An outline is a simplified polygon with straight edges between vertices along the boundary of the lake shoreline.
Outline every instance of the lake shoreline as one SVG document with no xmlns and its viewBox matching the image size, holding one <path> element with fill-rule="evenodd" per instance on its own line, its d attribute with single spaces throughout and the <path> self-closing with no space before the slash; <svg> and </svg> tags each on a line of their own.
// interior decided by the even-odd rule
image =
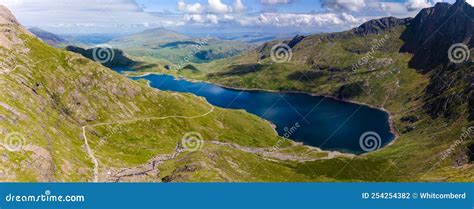
<svg viewBox="0 0 474 209">
<path fill-rule="evenodd" d="M 208 81 L 186 78 L 181 76 L 177 76 L 172 74 L 153 72 L 146 72 L 139 75 L 131 75 L 127 73 L 138 73 L 133 71 L 127 71 L 123 74 L 130 77 L 139 78 L 145 77 L 151 75 L 165 75 L 172 76 L 176 79 L 179 79 L 195 83 L 200 82 L 218 86 L 222 88 L 230 90 L 243 91 L 253 92 L 282 93 L 305 94 L 310 96 L 327 98 L 333 100 L 347 103 L 360 105 L 385 112 L 388 116 L 388 120 L 390 131 L 395 137 L 386 145 L 372 152 L 379 151 L 393 145 L 401 135 L 395 130 L 394 123 L 394 115 L 389 111 L 383 107 L 379 107 L 365 103 L 352 100 L 344 99 L 339 98 L 331 95 L 311 93 L 302 91 L 290 90 L 283 91 L 279 90 L 258 89 L 256 88 L 249 89 L 240 87 L 232 87 L 221 84 Z M 329 152 L 335 152 L 346 153 L 351 155 L 360 156 L 365 156 L 373 152 L 358 154 L 348 152 L 344 152 L 332 150 L 322 150 Z M 260 117 L 262 119 L 268 122 L 278 135 L 276 128 L 277 126 L 272 122 Z M 317 147 L 303 144 L 306 146 L 313 147 L 319 149 L 321 148 Z M 291 140 L 296 143 L 302 143 L 298 142 Z"/>
<path fill-rule="evenodd" d="M 250 89 L 226 86 L 221 84 L 203 81 L 184 79 L 193 82 L 203 82 L 211 84 L 216 85 L 223 88 L 233 90 L 256 92 L 260 92 L 281 93 L 288 93 L 305 94 L 311 96 L 327 98 L 342 102 L 360 105 L 368 107 L 373 109 L 377 109 L 384 112 L 388 115 L 388 120 L 390 128 L 390 132 L 395 136 L 387 145 L 376 150 L 377 151 L 384 149 L 394 144 L 399 137 L 398 133 L 394 127 L 394 115 L 389 111 L 382 107 L 379 107 L 364 103 L 352 100 L 343 99 L 330 95 L 319 94 L 306 92 L 302 91 L 283 91 L 277 90 L 255 89 Z M 360 156 L 364 156 L 373 152 L 366 152 L 368 153 L 358 154 Z M 325 151 L 331 151 L 330 149 Z M 347 154 L 353 154 L 352 152 Z"/>
</svg>

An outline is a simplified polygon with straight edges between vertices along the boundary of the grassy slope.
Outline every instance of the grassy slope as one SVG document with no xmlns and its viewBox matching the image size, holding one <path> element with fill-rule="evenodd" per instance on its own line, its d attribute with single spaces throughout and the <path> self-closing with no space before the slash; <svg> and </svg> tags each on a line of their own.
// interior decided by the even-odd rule
<svg viewBox="0 0 474 209">
<path fill-rule="evenodd" d="M 425 115 L 421 109 L 421 97 L 430 75 L 422 75 L 405 65 L 410 55 L 397 53 L 395 48 L 402 43 L 395 38 L 389 43 L 395 45 L 378 50 L 376 58 L 391 58 L 396 64 L 368 72 L 366 66 L 354 73 L 328 74 L 323 77 L 293 81 L 288 85 L 288 76 L 292 73 L 311 69 L 309 65 L 300 60 L 283 64 L 271 64 L 268 59 L 261 62 L 266 66 L 262 71 L 241 76 L 217 77 L 207 77 L 207 73 L 219 72 L 231 63 L 239 64 L 257 62 L 255 56 L 249 55 L 197 67 L 209 71 L 193 73 L 182 71 L 183 75 L 195 78 L 205 79 L 236 87 L 297 90 L 333 95 L 340 86 L 362 81 L 365 92 L 350 99 L 383 107 L 392 112 L 396 128 L 399 132 L 408 125 L 416 126 L 414 131 L 403 135 L 390 147 L 354 159 L 343 157 L 307 162 L 285 161 L 270 159 L 233 148 L 213 144 L 208 141 L 223 141 L 249 147 L 273 147 L 280 139 L 266 122 L 246 113 L 216 108 L 214 112 L 205 117 L 188 120 L 181 119 L 143 120 L 132 123 L 88 128 L 87 135 L 100 165 L 99 171 L 102 180 L 117 172 L 144 165 L 156 156 L 172 153 L 186 131 L 195 131 L 201 133 L 207 142 L 198 152 L 185 152 L 157 166 L 158 172 L 150 172 L 143 176 L 121 179 L 125 181 L 160 181 L 167 178 L 176 181 L 421 181 L 472 181 L 472 166 L 456 167 L 452 166 L 457 155 L 464 150 L 458 149 L 444 161 L 440 161 L 440 153 L 448 148 L 468 124 L 464 119 L 447 123 L 442 119 L 433 119 Z M 81 131 L 82 125 L 149 117 L 160 117 L 173 115 L 194 116 L 206 113 L 210 107 L 206 102 L 191 95 L 162 92 L 150 89 L 142 82 L 134 82 L 82 57 L 49 47 L 35 39 L 23 35 L 25 46 L 30 51 L 22 51 L 23 47 L 18 47 L 11 51 L 3 49 L 1 58 L 6 59 L 8 55 L 15 55 L 10 68 L 20 65 L 25 66 L 7 74 L 0 75 L 5 87 L 0 93 L 4 108 L 0 108 L 2 133 L 18 132 L 25 136 L 28 147 L 18 152 L 9 152 L 0 146 L 1 160 L 4 166 L 0 181 L 88 181 L 92 179 L 92 163 L 85 151 Z M 321 43 L 314 48 L 294 50 L 295 58 L 310 54 L 321 64 L 340 67 L 345 67 L 364 55 L 356 55 L 343 49 L 347 46 L 363 46 L 376 36 L 365 38 L 341 40 Z M 279 152 L 290 152 L 297 156 L 307 155 L 308 147 L 297 146 Z M 401 123 L 399 119 L 407 115 L 420 115 L 420 120 L 414 124 Z M 317 152 L 309 154 L 320 158 L 326 153 Z M 401 73 L 390 74 L 394 67 L 399 68 Z M 292 146 L 287 140 L 280 147 Z M 265 82 L 272 78 L 274 82 Z"/>
<path fill-rule="evenodd" d="M 0 58 L 4 61 L 10 56 L 10 64 L 6 68 L 16 70 L 0 75 L 4 88 L 0 92 L 2 105 L 0 109 L 2 134 L 17 132 L 25 137 L 24 148 L 14 153 L 0 146 L 0 159 L 3 165 L 0 177 L 0 181 L 91 181 L 93 164 L 85 149 L 81 131 L 82 126 L 104 122 L 123 121 L 147 117 L 182 116 L 194 116 L 203 114 L 209 111 L 210 105 L 202 99 L 191 95 L 157 91 L 148 87 L 146 83 L 133 81 L 78 55 L 50 47 L 27 34 L 19 35 L 24 42 L 11 50 L 3 48 Z M 278 137 L 267 122 L 247 113 L 216 108 L 210 115 L 197 119 L 141 120 L 133 123 L 87 128 L 87 133 L 91 146 L 100 162 L 100 171 L 102 176 L 107 176 L 110 168 L 118 170 L 142 165 L 155 156 L 171 153 L 186 132 L 193 131 L 201 133 L 205 140 L 228 142 L 248 147 L 271 147 L 281 140 L 280 147 L 294 146 L 288 141 Z M 178 168 L 198 162 L 188 159 L 195 158 L 203 162 L 190 176 L 178 178 L 185 181 L 286 181 L 291 175 L 302 181 L 318 180 L 304 174 L 298 174 L 291 163 L 265 159 L 261 156 L 224 146 L 205 143 L 203 149 L 195 152 L 186 152 L 160 166 L 161 173 L 134 180 L 159 181 L 168 173 L 179 173 Z M 308 150 L 305 146 L 295 145 L 297 149 Z M 124 126 L 117 129 L 113 126 Z"/>
<path fill-rule="evenodd" d="M 294 165 L 297 172 L 317 179 L 324 177 L 346 181 L 474 181 L 472 165 L 455 166 L 455 161 L 466 152 L 466 145 L 473 143 L 472 139 L 467 139 L 442 161 L 441 154 L 448 149 L 463 133 L 463 127 L 467 128 L 471 125 L 467 120 L 465 105 L 460 106 L 457 111 L 461 112 L 462 118 L 451 120 L 440 117 L 434 118 L 426 115 L 422 108 L 425 89 L 432 74 L 421 74 L 407 65 L 412 55 L 397 53 L 403 42 L 398 38 L 405 27 L 398 27 L 389 33 L 389 38 L 381 47 L 377 49 L 373 59 L 356 71 L 346 71 L 334 73 L 326 72 L 312 76 L 314 71 L 307 60 L 311 60 L 320 65 L 342 68 L 350 67 L 366 55 L 350 52 L 354 49 L 361 49 L 370 50 L 374 40 L 380 41 L 385 34 L 335 39 L 331 39 L 324 35 L 317 35 L 307 38 L 293 49 L 293 61 L 275 65 L 270 59 L 258 60 L 259 54 L 255 51 L 224 60 L 217 61 L 207 64 L 195 65 L 200 71 L 183 70 L 178 74 L 189 78 L 206 80 L 230 87 L 259 89 L 304 91 L 322 95 L 338 96 L 339 89 L 343 86 L 352 84 L 360 86 L 363 91 L 359 94 L 351 95 L 348 99 L 387 109 L 393 117 L 394 127 L 401 135 L 393 145 L 378 151 L 353 159 L 338 158 L 324 161 L 317 161 Z M 236 75 L 225 74 L 236 70 L 233 66 L 257 63 L 265 66 L 257 72 L 243 73 Z M 401 121 L 402 116 L 419 115 L 419 120 L 413 124 Z M 392 63 L 385 66 L 376 63 L 390 58 Z M 412 132 L 402 133 L 408 127 L 415 128 Z M 462 89 L 452 87 L 452 92 L 462 91 Z"/>
</svg>

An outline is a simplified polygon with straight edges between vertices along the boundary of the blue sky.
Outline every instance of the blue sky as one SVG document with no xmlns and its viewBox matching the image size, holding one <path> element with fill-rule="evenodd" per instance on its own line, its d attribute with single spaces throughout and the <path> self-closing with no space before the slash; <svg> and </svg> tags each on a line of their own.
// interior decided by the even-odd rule
<svg viewBox="0 0 474 209">
<path fill-rule="evenodd" d="M 217 33 L 235 33 L 239 32 L 252 33 L 312 33 L 341 31 L 355 27 L 368 20 L 385 16 L 407 17 L 413 16 L 423 8 L 431 6 L 442 0 L 79 0 L 0 0 L 0 4 L 4 4 L 12 10 L 22 24 L 28 27 L 37 27 L 57 33 L 67 34 L 106 33 L 131 33 L 157 27 L 163 27 L 189 33 L 202 33 L 210 31 Z M 455 0 L 444 0 L 451 3 Z M 473 5 L 474 0 L 468 0 Z"/>
</svg>

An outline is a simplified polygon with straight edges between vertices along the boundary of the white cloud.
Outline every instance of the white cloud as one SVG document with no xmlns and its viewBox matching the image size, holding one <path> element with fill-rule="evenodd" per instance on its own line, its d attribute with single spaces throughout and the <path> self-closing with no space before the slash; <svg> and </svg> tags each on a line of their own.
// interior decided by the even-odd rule
<svg viewBox="0 0 474 209">
<path fill-rule="evenodd" d="M 214 14 L 209 14 L 205 15 L 201 14 L 185 14 L 183 17 L 183 21 L 184 21 L 187 23 L 207 24 L 218 24 L 220 21 L 221 19 L 222 18 Z"/>
<path fill-rule="evenodd" d="M 366 7 L 366 0 L 322 0 L 322 5 L 328 9 L 330 11 L 334 11 L 355 12 L 359 11 L 363 8 Z"/>
<path fill-rule="evenodd" d="M 346 13 L 315 13 L 311 14 L 309 13 L 305 14 L 295 13 L 274 13 L 246 14 L 239 14 L 235 13 L 229 14 L 214 14 L 210 13 L 206 15 L 202 14 L 185 14 L 182 20 L 190 24 L 197 24 L 201 25 L 214 24 L 233 24 L 245 27 L 280 27 L 278 28 L 291 27 L 296 28 L 301 27 L 335 29 L 333 28 L 342 29 L 349 29 L 357 26 L 368 20 L 362 17 L 355 17 Z"/>
<path fill-rule="evenodd" d="M 217 24 L 219 23 L 219 19 L 216 15 L 212 14 L 208 14 L 206 17 L 209 22 L 213 24 Z"/>
<path fill-rule="evenodd" d="M 235 20 L 235 17 L 232 15 L 227 15 L 227 14 L 223 16 L 223 19 L 229 21 Z"/>
<path fill-rule="evenodd" d="M 183 0 L 173 1 L 172 7 L 177 8 L 180 12 L 165 10 L 146 11 L 133 0 L 4 0 L 0 0 L 0 4 L 10 7 L 21 23 L 27 26 L 36 26 L 53 32 L 66 33 L 87 33 L 104 32 L 108 33 L 132 30 L 136 32 L 145 27 L 165 27 L 197 25 L 196 29 L 201 25 L 228 24 L 229 28 L 238 30 L 240 26 L 266 26 L 271 27 L 278 26 L 283 31 L 282 27 L 294 28 L 298 31 L 300 26 L 306 27 L 311 31 L 334 31 L 348 29 L 358 25 L 366 20 L 388 16 L 404 17 L 413 16 L 422 8 L 431 6 L 439 0 L 408 0 L 404 1 L 386 0 L 320 0 L 326 10 L 322 12 L 312 13 L 305 13 L 315 8 L 305 8 L 294 12 L 272 12 L 256 13 L 266 6 L 259 5 L 254 8 L 250 8 L 250 4 L 244 4 L 253 1 L 268 5 L 277 5 L 273 11 L 285 11 L 280 9 L 291 3 L 299 3 L 299 1 L 291 0 L 209 0 L 205 1 L 189 0 Z M 466 0 L 469 4 L 474 4 L 474 0 Z M 455 0 L 444 0 L 451 3 Z"/>
<path fill-rule="evenodd" d="M 425 8 L 430 7 L 432 6 L 432 2 L 425 0 L 408 0 L 405 5 L 409 12 L 410 11 L 416 11 Z"/>
<path fill-rule="evenodd" d="M 358 25 L 366 20 L 362 18 L 356 18 L 351 15 L 344 13 L 331 13 L 309 14 L 277 13 L 263 13 L 256 17 L 246 17 L 239 20 L 240 24 L 245 25 L 270 25 L 282 27 L 295 26 L 293 27 L 304 26 L 320 26 L 324 27 L 329 26 L 346 26 L 350 27 Z"/>
<path fill-rule="evenodd" d="M 285 4 L 288 4 L 292 2 L 292 0 L 261 0 L 262 5 L 263 4 L 270 5 Z"/>
<path fill-rule="evenodd" d="M 385 16 L 393 15 L 397 16 L 406 17 L 410 16 L 412 14 L 407 14 L 407 10 L 406 6 L 402 3 L 388 2 L 378 2 L 374 3 L 370 3 L 369 2 L 368 7 L 372 8 L 372 10 L 379 10 L 387 13 L 387 15 Z"/>
<path fill-rule="evenodd" d="M 208 8 L 209 12 L 214 13 L 227 13 L 232 12 L 232 8 L 229 6 L 221 2 L 221 0 L 208 0 Z"/>
<path fill-rule="evenodd" d="M 183 21 L 190 23 L 206 24 L 208 23 L 213 24 L 217 24 L 220 22 L 227 22 L 225 23 L 234 22 L 235 17 L 234 14 L 245 12 L 246 7 L 241 0 L 234 0 L 233 7 L 227 5 L 221 2 L 221 0 L 208 0 L 208 5 L 202 5 L 198 3 L 192 4 L 187 4 L 183 1 L 178 2 L 178 9 L 183 12 L 186 12 L 183 16 Z"/>
<path fill-rule="evenodd" d="M 198 14 L 186 14 L 183 16 L 183 20 L 187 22 L 198 23 L 203 23 L 205 22 L 205 18 L 202 15 Z"/>
<path fill-rule="evenodd" d="M 178 9 L 181 11 L 188 13 L 202 13 L 204 11 L 204 7 L 199 3 L 189 4 L 184 3 L 186 2 L 181 1 L 179 2 L 178 3 Z"/>
<path fill-rule="evenodd" d="M 405 4 L 407 10 L 410 11 L 418 11 L 424 8 L 431 7 L 435 5 L 436 3 L 440 2 L 455 3 L 455 0 L 407 0 L 407 2 Z M 471 4 L 471 6 L 474 2 L 474 0 L 467 0 L 466 2 Z"/>
<path fill-rule="evenodd" d="M 0 4 L 5 5 L 10 8 L 19 21 L 25 26 L 29 27 L 33 26 L 60 33 L 92 33 L 96 32 L 103 33 L 122 32 L 128 30 L 137 30 L 145 25 L 152 27 L 167 27 L 181 24 L 179 18 L 169 17 L 160 17 L 144 12 L 142 8 L 133 0 L 80 0 L 82 1 L 73 0 L 0 0 Z"/>
<path fill-rule="evenodd" d="M 234 3 L 234 11 L 237 12 L 244 12 L 246 10 L 246 6 L 242 3 L 242 0 L 235 0 Z"/>
<path fill-rule="evenodd" d="M 336 13 L 345 12 L 350 14 L 354 16 L 362 17 L 364 16 L 370 19 L 378 18 L 388 16 L 393 16 L 401 18 L 412 17 L 416 15 L 418 11 L 424 8 L 433 6 L 437 2 L 443 1 L 448 2 L 455 0 L 407 0 L 404 2 L 392 1 L 370 0 L 322 0 L 322 6 L 326 8 L 327 11 Z"/>
<path fill-rule="evenodd" d="M 132 0 L 104 0 L 100 1 L 94 0 L 83 0 L 79 1 L 71 0 L 63 0 L 59 1 L 55 0 L 0 0 L 0 4 L 5 5 L 14 10 L 23 12 L 26 11 L 43 11 L 46 13 L 49 11 L 61 10 L 62 11 L 130 11 L 137 12 L 142 10 L 140 6 L 136 2 Z"/>
</svg>

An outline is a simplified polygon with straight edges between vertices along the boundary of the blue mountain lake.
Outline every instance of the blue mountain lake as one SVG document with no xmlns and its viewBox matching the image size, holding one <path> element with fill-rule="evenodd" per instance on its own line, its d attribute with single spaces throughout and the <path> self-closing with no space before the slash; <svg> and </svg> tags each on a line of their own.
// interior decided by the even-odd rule
<svg viewBox="0 0 474 209">
<path fill-rule="evenodd" d="M 322 149 L 360 154 L 372 150 L 362 149 L 360 144 L 361 138 L 366 133 L 377 134 L 378 148 L 385 146 L 395 138 L 390 128 L 388 113 L 384 111 L 364 105 L 355 104 L 320 96 L 314 96 L 303 93 L 280 93 L 261 91 L 239 90 L 230 89 L 204 82 L 193 82 L 182 79 L 177 79 L 169 75 L 157 75 L 153 74 L 142 77 L 130 77 L 135 80 L 142 79 L 150 80 L 150 85 L 155 88 L 166 91 L 181 92 L 189 93 L 206 98 L 209 103 L 219 107 L 233 109 L 243 109 L 275 124 L 279 135 L 307 145 L 318 147 Z"/>
</svg>

